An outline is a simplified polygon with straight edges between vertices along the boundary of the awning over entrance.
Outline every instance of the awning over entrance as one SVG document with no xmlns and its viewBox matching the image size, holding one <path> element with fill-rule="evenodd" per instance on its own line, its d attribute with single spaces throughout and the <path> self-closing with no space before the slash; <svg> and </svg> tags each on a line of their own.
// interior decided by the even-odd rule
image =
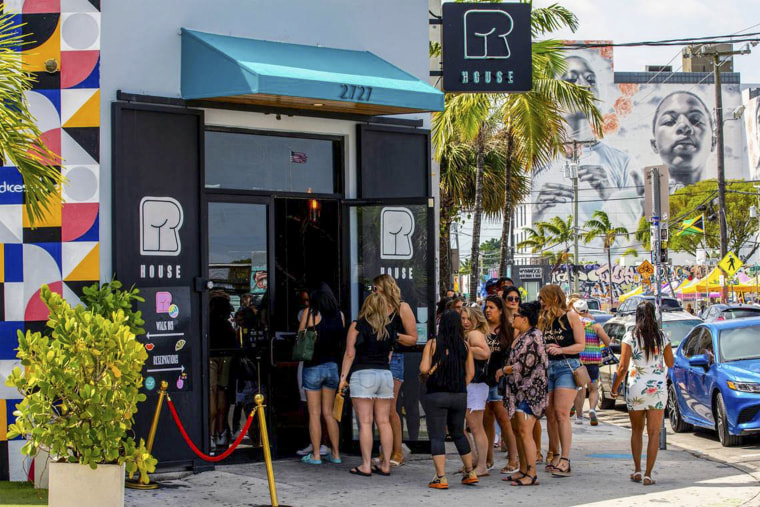
<svg viewBox="0 0 760 507">
<path fill-rule="evenodd" d="M 200 99 L 298 109 L 308 109 L 367 115 L 382 115 L 434 111 L 442 111 L 444 103 L 444 94 L 437 89 L 370 52 L 347 50 L 243 38 L 200 32 L 182 28 L 182 62 L 181 91 L 183 99 Z"/>
</svg>

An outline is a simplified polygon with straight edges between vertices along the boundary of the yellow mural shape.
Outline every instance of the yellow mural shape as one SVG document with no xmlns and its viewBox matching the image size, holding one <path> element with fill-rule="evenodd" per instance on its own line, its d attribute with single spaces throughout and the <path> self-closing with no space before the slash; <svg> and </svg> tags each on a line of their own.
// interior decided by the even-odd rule
<svg viewBox="0 0 760 507">
<path fill-rule="evenodd" d="M 60 68 L 61 52 L 61 36 L 60 31 L 61 29 L 60 18 L 55 30 L 48 40 L 39 46 L 28 51 L 22 52 L 22 61 L 25 69 L 29 72 L 35 72 L 46 71 L 45 62 L 50 59 L 55 59 Z"/>
<path fill-rule="evenodd" d="M 71 118 L 67 120 L 63 126 L 67 128 L 76 127 L 95 127 L 99 126 L 100 112 L 100 90 L 97 90 L 85 103 L 77 112 L 73 114 Z"/>
<path fill-rule="evenodd" d="M 85 257 L 71 272 L 65 279 L 65 281 L 90 281 L 99 279 L 99 267 L 100 263 L 99 258 L 99 245 L 96 245 Z"/>
<path fill-rule="evenodd" d="M 0 399 L 0 441 L 7 441 L 7 432 L 6 432 L 8 424 L 7 419 L 7 407 L 6 400 Z"/>
<path fill-rule="evenodd" d="M 33 227 L 61 227 L 62 219 L 61 220 L 62 200 L 59 192 L 56 194 L 50 196 L 47 208 L 44 212 L 43 217 L 34 223 Z M 28 228 L 32 227 L 31 221 L 28 214 L 27 207 L 23 206 L 22 210 L 23 222 L 23 227 Z"/>
</svg>

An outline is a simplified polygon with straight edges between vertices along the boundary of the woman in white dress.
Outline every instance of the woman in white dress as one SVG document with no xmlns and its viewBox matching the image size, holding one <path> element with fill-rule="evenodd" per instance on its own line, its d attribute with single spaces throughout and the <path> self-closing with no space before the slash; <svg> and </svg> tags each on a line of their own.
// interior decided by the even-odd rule
<svg viewBox="0 0 760 507">
<path fill-rule="evenodd" d="M 617 398 L 618 388 L 627 374 L 626 402 L 632 430 L 631 446 L 635 469 L 629 478 L 634 482 L 642 482 L 641 457 L 643 443 L 642 434 L 646 424 L 648 440 L 646 469 L 643 479 L 643 485 L 653 485 L 652 472 L 657 455 L 659 444 L 659 435 L 668 395 L 666 375 L 666 367 L 672 367 L 674 359 L 670 341 L 664 335 L 657 324 L 654 304 L 644 300 L 636 309 L 636 323 L 634 329 L 625 335 L 622 342 L 619 367 L 612 388 L 612 396 Z"/>
</svg>

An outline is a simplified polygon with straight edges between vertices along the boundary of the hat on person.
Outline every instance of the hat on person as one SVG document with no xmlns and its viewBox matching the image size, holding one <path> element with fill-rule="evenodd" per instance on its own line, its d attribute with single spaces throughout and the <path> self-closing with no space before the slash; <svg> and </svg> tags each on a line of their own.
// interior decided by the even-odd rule
<svg viewBox="0 0 760 507">
<path fill-rule="evenodd" d="M 484 287 L 486 294 L 491 295 L 489 294 L 494 294 L 497 292 L 500 281 L 500 279 L 498 278 L 492 278 L 487 281 L 486 282 Z"/>
<path fill-rule="evenodd" d="M 582 299 L 579 300 L 577 300 L 573 305 L 574 310 L 579 313 L 584 313 L 588 312 L 588 305 L 586 301 Z"/>
</svg>

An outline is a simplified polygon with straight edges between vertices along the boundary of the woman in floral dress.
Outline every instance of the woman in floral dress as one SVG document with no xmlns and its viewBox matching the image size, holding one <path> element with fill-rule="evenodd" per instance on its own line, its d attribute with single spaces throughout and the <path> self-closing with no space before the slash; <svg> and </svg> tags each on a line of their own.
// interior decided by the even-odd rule
<svg viewBox="0 0 760 507">
<path fill-rule="evenodd" d="M 643 442 L 642 434 L 646 425 L 648 440 L 646 470 L 643 479 L 643 485 L 653 485 L 652 472 L 657 455 L 659 444 L 659 435 L 668 395 L 666 375 L 666 367 L 672 367 L 674 359 L 670 341 L 664 335 L 657 324 L 654 305 L 646 301 L 639 304 L 636 310 L 636 323 L 634 329 L 625 335 L 622 342 L 620 361 L 615 380 L 612 387 L 612 396 L 617 397 L 619 387 L 627 373 L 627 381 L 626 402 L 632 429 L 631 447 L 635 469 L 629 478 L 635 482 L 642 482 L 641 457 Z"/>
</svg>

